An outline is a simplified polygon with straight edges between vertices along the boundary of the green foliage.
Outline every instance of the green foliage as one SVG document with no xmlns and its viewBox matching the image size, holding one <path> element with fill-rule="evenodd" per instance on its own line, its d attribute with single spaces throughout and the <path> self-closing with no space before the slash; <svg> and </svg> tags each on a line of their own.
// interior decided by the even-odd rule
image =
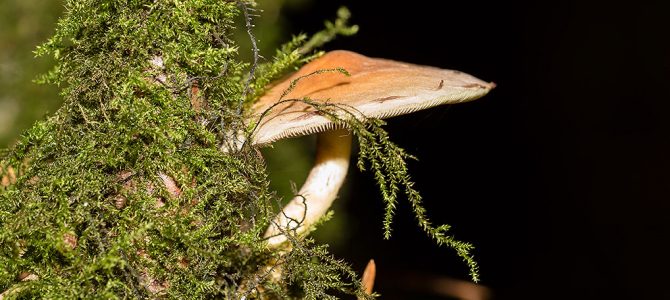
<svg viewBox="0 0 670 300">
<path fill-rule="evenodd" d="M 325 22 L 325 30 L 314 35 L 312 37 L 300 50 L 303 53 L 307 53 L 313 49 L 318 47 L 332 40 L 336 35 L 344 35 L 346 36 L 356 34 L 358 31 L 358 26 L 348 26 L 347 22 L 351 16 L 349 10 L 343 7 L 338 10 L 338 19 L 334 23 L 329 21 Z"/>
<path fill-rule="evenodd" d="M 329 21 L 325 22 L 326 29 L 313 35 L 311 39 L 307 39 L 307 35 L 303 34 L 293 37 L 292 41 L 284 45 L 278 50 L 272 62 L 261 66 L 259 71 L 262 75 L 257 77 L 253 85 L 257 90 L 257 93 L 252 95 L 251 100 L 256 99 L 272 81 L 277 79 L 282 75 L 286 74 L 286 70 L 297 70 L 299 66 L 321 55 L 323 53 L 317 53 L 306 56 L 310 52 L 335 38 L 338 34 L 347 36 L 355 34 L 358 30 L 358 26 L 354 25 L 350 26 L 347 23 L 351 15 L 347 8 L 342 7 L 338 11 L 338 18 L 333 22 Z"/>
<path fill-rule="evenodd" d="M 365 123 L 353 121 L 348 122 L 358 137 L 359 147 L 359 156 L 357 164 L 360 170 L 366 170 L 366 163 L 372 171 L 382 194 L 383 199 L 386 203 L 386 208 L 384 222 L 385 238 L 389 239 L 391 235 L 391 225 L 400 189 L 404 189 L 405 195 L 411 206 L 419 227 L 439 245 L 445 245 L 455 250 L 460 257 L 466 262 L 470 269 L 470 276 L 474 282 L 479 282 L 478 266 L 470 252 L 474 248 L 471 244 L 457 240 L 452 236 L 446 234 L 450 227 L 449 225 L 433 226 L 426 215 L 426 210 L 422 204 L 422 197 L 413 187 L 414 183 L 409 175 L 405 160 L 414 158 L 389 140 L 388 134 L 380 127 L 385 123 L 381 120 L 369 120 Z"/>
<path fill-rule="evenodd" d="M 362 296 L 360 284 L 355 273 L 348 268 L 342 268 L 347 265 L 344 261 L 338 260 L 327 252 L 327 245 L 323 245 L 312 247 L 313 243 L 312 239 L 307 239 L 302 243 L 293 242 L 296 247 L 286 257 L 286 268 L 293 271 L 283 273 L 282 281 L 297 285 L 299 288 L 300 293 L 294 296 L 306 299 L 338 299 L 329 292 L 336 291 L 341 291 Z"/>
<path fill-rule="evenodd" d="M 277 79 L 287 71 L 285 70 L 297 70 L 298 67 L 313 58 L 313 56 L 306 57 L 297 50 L 306 42 L 307 35 L 303 34 L 293 37 L 291 41 L 283 45 L 276 53 L 272 63 L 262 65 L 259 71 L 262 75 L 257 77 L 253 83 L 253 87 L 258 87 L 258 91 L 249 97 L 248 102 L 252 101 L 260 96 L 264 92 L 264 88 L 274 80 Z"/>
</svg>

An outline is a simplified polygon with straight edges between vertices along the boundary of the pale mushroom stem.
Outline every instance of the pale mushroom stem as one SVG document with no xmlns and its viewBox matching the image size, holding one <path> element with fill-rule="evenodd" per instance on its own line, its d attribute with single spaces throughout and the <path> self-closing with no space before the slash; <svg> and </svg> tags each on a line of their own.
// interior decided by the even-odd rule
<svg viewBox="0 0 670 300">
<path fill-rule="evenodd" d="M 275 218 L 265 234 L 270 247 L 276 248 L 288 240 L 284 233 L 302 235 L 309 232 L 310 227 L 325 214 L 337 196 L 338 192 L 344 181 L 348 170 L 352 139 L 351 133 L 346 130 L 333 130 L 317 134 L 317 146 L 315 163 L 297 196 L 292 199 Z"/>
</svg>

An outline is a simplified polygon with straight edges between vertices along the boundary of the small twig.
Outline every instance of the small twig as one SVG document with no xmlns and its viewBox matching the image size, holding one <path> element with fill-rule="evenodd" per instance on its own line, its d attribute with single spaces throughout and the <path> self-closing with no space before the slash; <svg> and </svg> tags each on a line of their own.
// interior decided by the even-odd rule
<svg viewBox="0 0 670 300">
<path fill-rule="evenodd" d="M 295 79 L 291 81 L 289 87 L 283 91 L 282 95 L 280 96 L 279 100 L 281 100 L 286 96 L 296 87 L 300 80 L 301 80 L 317 75 L 330 72 L 338 72 L 347 76 L 350 76 L 350 73 L 343 68 L 339 67 L 338 68 L 326 69 L 320 69 L 308 74 L 300 76 Z"/>
<path fill-rule="evenodd" d="M 253 63 L 251 67 L 243 93 L 239 101 L 237 109 L 237 115 L 241 114 L 242 107 L 250 88 L 251 82 L 253 80 L 258 63 L 259 54 L 259 50 L 257 46 L 257 42 L 252 30 L 253 26 L 251 23 L 251 17 L 252 17 L 249 13 L 248 8 L 245 4 L 240 1 L 236 1 L 241 8 L 244 14 L 245 23 L 248 35 L 249 35 L 252 45 L 253 59 Z"/>
<path fill-rule="evenodd" d="M 275 237 L 284 235 L 285 236 L 287 232 L 292 231 L 297 235 L 297 230 L 304 222 L 306 218 L 307 206 L 307 199 L 302 195 L 298 194 L 293 197 L 298 197 L 302 199 L 302 203 L 305 208 L 303 212 L 302 219 L 299 221 L 296 219 L 289 216 L 284 212 L 283 207 L 280 211 L 283 216 L 288 220 L 289 220 L 286 225 L 286 229 L 281 228 L 282 226 L 278 223 L 273 220 L 271 222 L 274 226 L 278 228 L 280 232 L 276 234 L 264 237 L 263 240 L 269 240 Z M 291 228 L 291 223 L 295 223 L 296 225 L 295 227 Z M 281 203 L 280 206 L 281 209 Z"/>
</svg>

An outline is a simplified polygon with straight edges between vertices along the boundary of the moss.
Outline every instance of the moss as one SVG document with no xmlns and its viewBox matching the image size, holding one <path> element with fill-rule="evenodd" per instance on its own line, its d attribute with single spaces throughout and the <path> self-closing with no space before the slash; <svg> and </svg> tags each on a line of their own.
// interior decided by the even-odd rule
<svg viewBox="0 0 670 300">
<path fill-rule="evenodd" d="M 219 150 L 232 139 L 230 132 L 241 131 L 245 112 L 269 82 L 300 66 L 315 55 L 311 50 L 338 34 L 352 34 L 356 29 L 345 25 L 349 14 L 341 10 L 339 19 L 312 39 L 300 35 L 278 51 L 274 60 L 258 65 L 242 61 L 235 42 L 230 38 L 235 19 L 246 12 L 245 21 L 254 22 L 249 16 L 255 5 L 253 1 L 186 0 L 170 1 L 126 0 L 66 0 L 64 16 L 59 22 L 54 36 L 37 50 L 37 54 L 55 58 L 57 66 L 40 80 L 60 85 L 64 104 L 53 116 L 32 126 L 12 149 L 5 151 L 1 160 L 3 175 L 15 172 L 18 179 L 0 192 L 0 267 L 0 290 L 10 297 L 73 298 L 211 298 L 260 297 L 260 293 L 278 298 L 302 297 L 320 300 L 341 293 L 362 295 L 359 282 L 347 264 L 332 257 L 323 245 L 292 238 L 293 252 L 269 252 L 261 237 L 272 217 L 276 196 L 269 190 L 266 171 L 254 148 L 247 147 L 227 154 Z M 404 170 L 401 176 L 381 185 L 391 209 L 398 185 L 405 186 L 421 221 L 425 220 L 401 159 L 408 157 L 396 147 L 380 153 L 370 152 L 369 142 L 376 139 L 391 147 L 377 121 L 372 121 L 374 131 L 366 131 L 366 121 L 353 124 L 362 146 L 361 159 L 369 160 L 376 174 L 380 157 L 383 170 Z M 283 278 L 274 281 L 264 270 L 281 265 Z M 419 222 L 439 243 L 441 231 L 432 229 L 427 221 Z M 21 273 L 37 275 L 37 280 L 22 280 Z"/>
</svg>

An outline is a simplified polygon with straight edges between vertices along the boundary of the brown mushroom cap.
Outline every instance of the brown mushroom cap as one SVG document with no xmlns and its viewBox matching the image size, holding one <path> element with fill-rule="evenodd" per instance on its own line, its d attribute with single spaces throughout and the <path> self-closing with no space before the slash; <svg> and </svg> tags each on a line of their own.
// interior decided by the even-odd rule
<svg viewBox="0 0 670 300">
<path fill-rule="evenodd" d="M 301 99 L 308 98 L 312 101 L 324 103 L 342 104 L 352 108 L 369 118 L 389 118 L 444 104 L 458 103 L 477 99 L 488 93 L 495 85 L 461 72 L 368 57 L 353 52 L 340 50 L 330 52 L 308 64 L 287 79 L 275 85 L 254 105 L 252 122 L 257 122 L 263 113 L 282 99 Z M 328 118 L 318 113 L 311 105 L 296 101 L 287 101 L 272 108 L 261 120 L 253 136 L 253 144 L 264 145 L 280 139 L 305 135 L 332 129 L 344 125 L 335 124 Z M 304 77 L 317 71 L 343 67 L 351 76 L 336 72 L 330 72 Z M 299 82 L 286 95 L 282 96 L 289 88 L 292 82 L 299 78 Z"/>
</svg>

